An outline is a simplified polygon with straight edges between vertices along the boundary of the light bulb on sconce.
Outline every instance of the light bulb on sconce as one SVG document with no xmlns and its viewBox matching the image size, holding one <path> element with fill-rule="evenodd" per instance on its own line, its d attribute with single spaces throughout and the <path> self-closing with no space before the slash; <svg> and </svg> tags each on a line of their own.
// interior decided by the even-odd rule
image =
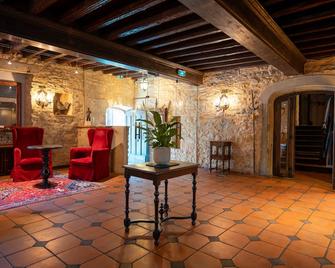
<svg viewBox="0 0 335 268">
<path fill-rule="evenodd" d="M 9 59 L 7 62 L 8 65 L 12 65 L 12 61 Z"/>
<path fill-rule="evenodd" d="M 221 94 L 221 96 L 215 99 L 214 102 L 215 107 L 217 111 L 223 111 L 223 112 L 227 110 L 229 108 L 230 104 L 229 105 L 229 100 L 226 94 Z"/>
<path fill-rule="evenodd" d="M 42 89 L 38 91 L 36 96 L 35 99 L 36 104 L 42 108 L 46 107 L 53 102 L 52 101 L 53 98 L 51 94 L 46 92 L 46 91 Z"/>
</svg>

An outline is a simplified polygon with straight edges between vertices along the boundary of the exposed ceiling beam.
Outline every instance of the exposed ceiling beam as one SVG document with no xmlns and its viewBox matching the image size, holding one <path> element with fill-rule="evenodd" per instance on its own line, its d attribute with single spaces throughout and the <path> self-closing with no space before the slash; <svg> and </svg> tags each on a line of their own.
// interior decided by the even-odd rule
<svg viewBox="0 0 335 268">
<path fill-rule="evenodd" d="M 326 26 L 320 27 L 317 25 L 313 25 L 307 28 L 302 29 L 299 31 L 295 31 L 293 32 L 287 31 L 288 34 L 291 38 L 296 37 L 297 37 L 305 35 L 313 35 L 317 33 L 328 31 L 334 31 L 335 29 L 335 23 L 333 23 L 331 24 Z"/>
<path fill-rule="evenodd" d="M 38 14 L 42 12 L 52 5 L 56 3 L 59 0 L 32 0 L 31 5 L 31 13 L 36 14 Z"/>
<path fill-rule="evenodd" d="M 319 21 L 328 19 L 335 18 L 335 8 L 333 9 L 328 9 L 322 12 L 315 14 L 308 15 L 304 16 L 300 16 L 297 18 L 286 20 L 286 22 L 281 23 L 281 27 L 284 29 L 285 29 L 296 26 L 304 25 L 310 23 L 314 23 L 319 22 Z"/>
<path fill-rule="evenodd" d="M 224 43 L 224 47 L 221 43 L 207 45 L 202 47 L 198 47 L 180 51 L 176 52 L 172 52 L 164 55 L 166 56 L 163 56 L 168 59 L 172 59 L 174 60 L 176 58 L 188 56 L 201 54 L 203 53 L 219 51 L 223 49 L 239 48 L 243 48 L 236 41 L 232 40 L 231 40 Z"/>
<path fill-rule="evenodd" d="M 303 43 L 313 42 L 317 41 L 317 43 L 328 43 L 333 41 L 334 39 L 335 41 L 335 33 L 333 32 L 331 32 L 327 34 L 321 34 L 309 35 L 304 38 L 302 37 L 296 39 L 295 44 L 297 44 L 299 46 Z"/>
<path fill-rule="evenodd" d="M 327 4 L 331 3 L 335 3 L 335 0 L 324 0 L 320 1 L 311 0 L 307 1 L 301 1 L 294 4 L 286 8 L 280 9 L 273 12 L 271 12 L 271 16 L 275 18 L 289 15 L 294 13 L 301 12 Z"/>
<path fill-rule="evenodd" d="M 126 44 L 131 46 L 134 45 L 138 44 L 142 44 L 173 35 L 189 30 L 205 25 L 208 25 L 208 22 L 204 21 L 203 19 L 197 18 L 189 20 L 184 19 L 187 20 L 181 24 L 174 25 L 167 28 L 151 30 L 150 33 L 144 33 L 144 32 L 135 37 L 131 37 L 127 39 Z"/>
<path fill-rule="evenodd" d="M 286 74 L 296 74 L 304 72 L 304 64 L 306 59 L 293 43 L 265 10 L 257 0 L 247 0 L 243 1 L 229 0 L 178 0 L 194 12 L 213 25 L 227 34 L 250 51 L 268 63 L 275 66 Z"/>
<path fill-rule="evenodd" d="M 115 9 L 109 12 L 106 15 L 102 16 L 98 19 L 87 25 L 86 31 L 91 32 L 96 31 L 100 29 L 111 25 L 114 23 L 127 18 L 145 10 L 166 1 L 167 0 L 141 0 L 139 1 L 134 1 L 134 2 L 122 7 L 118 9 Z"/>
<path fill-rule="evenodd" d="M 113 1 L 114 0 L 86 0 L 84 1 L 79 3 L 73 7 L 69 9 L 61 16 L 60 20 L 62 23 L 69 24 L 82 17 L 100 8 Z"/>
<path fill-rule="evenodd" d="M 95 71 L 101 71 L 105 70 L 103 71 L 108 70 L 115 70 L 119 69 L 119 68 L 106 65 L 104 66 L 99 66 L 92 69 Z"/>
<path fill-rule="evenodd" d="M 152 52 L 156 54 L 166 54 L 172 52 L 184 50 L 199 47 L 203 47 L 207 45 L 221 43 L 223 48 L 225 40 L 226 41 L 230 41 L 232 39 L 226 35 L 222 33 L 218 33 L 218 34 L 211 35 L 206 37 L 202 37 L 191 40 L 186 41 L 171 45 L 161 48 L 153 50 Z"/>
<path fill-rule="evenodd" d="M 53 56 L 52 56 L 42 61 L 45 62 L 50 62 L 63 57 L 68 56 L 65 54 L 61 54 Z"/>
<path fill-rule="evenodd" d="M 140 32 L 153 27 L 156 27 L 162 24 L 170 21 L 187 15 L 192 13 L 190 10 L 181 5 L 174 8 L 168 9 L 162 12 L 146 18 L 141 20 L 137 20 L 135 23 L 127 24 L 112 31 L 107 34 L 106 37 L 109 40 L 115 40 L 119 38 L 123 38 Z"/>
<path fill-rule="evenodd" d="M 142 50 L 149 51 L 147 50 L 154 49 L 166 46 L 185 41 L 218 33 L 222 32 L 221 31 L 212 26 L 208 26 L 206 25 L 199 28 L 190 30 L 189 31 L 180 33 L 175 35 L 162 38 L 147 45 L 143 47 L 142 46 Z"/>
<path fill-rule="evenodd" d="M 0 5 L 0 32 L 9 40 L 17 40 L 18 37 L 23 39 L 26 44 L 51 51 L 66 54 L 70 56 L 77 57 L 90 61 L 136 71 L 144 70 L 187 81 L 193 84 L 198 84 L 202 83 L 203 74 L 200 72 L 158 57 L 112 42 L 103 39 L 93 35 L 34 16 L 28 15 L 22 12 L 16 11 L 6 6 Z M 176 69 L 184 69 L 187 73 L 186 77 L 182 78 L 177 75 Z"/>
<path fill-rule="evenodd" d="M 44 49 L 42 49 L 40 50 L 35 52 L 25 57 L 26 58 L 28 59 L 36 57 L 48 51 Z"/>
<path fill-rule="evenodd" d="M 251 58 L 256 57 L 253 53 L 249 52 L 245 52 L 245 53 L 238 54 L 236 55 L 224 56 L 208 59 L 197 60 L 186 64 L 188 67 L 197 68 L 197 66 L 200 66 L 204 64 L 208 64 L 217 63 L 235 61 L 233 60 L 247 59 Z"/>
<path fill-rule="evenodd" d="M 259 60 L 259 58 L 251 53 L 253 55 L 246 56 L 242 58 L 229 59 L 215 60 L 204 62 L 194 63 L 187 66 L 193 66 L 193 68 L 201 69 L 202 68 L 214 65 L 216 65 L 223 64 L 221 65 L 228 64 L 240 63 Z"/>
<path fill-rule="evenodd" d="M 243 66 L 243 64 L 249 64 L 249 66 L 253 65 L 254 64 L 263 63 L 265 62 L 260 59 L 253 59 L 249 60 L 239 61 L 232 63 L 228 63 L 214 64 L 209 66 L 198 68 L 204 71 L 204 70 L 208 71 L 207 70 L 218 68 L 221 67 L 230 68 Z"/>
<path fill-rule="evenodd" d="M 195 57 L 194 55 L 181 57 L 175 58 L 175 61 L 181 64 L 184 64 L 190 62 L 195 62 L 203 60 L 218 58 L 223 57 L 235 56 L 239 56 L 239 54 L 243 54 L 248 53 L 250 52 L 244 48 L 240 46 L 236 47 L 234 47 L 229 49 L 225 49 L 225 48 L 218 50 L 210 52 L 198 54 Z"/>
<path fill-rule="evenodd" d="M 266 64 L 265 62 L 261 61 L 257 62 L 247 63 L 242 63 L 237 65 L 227 66 L 219 66 L 208 69 L 205 69 L 202 71 L 207 72 L 216 72 L 226 70 L 230 70 L 242 68 L 247 67 L 252 67 Z"/>
</svg>

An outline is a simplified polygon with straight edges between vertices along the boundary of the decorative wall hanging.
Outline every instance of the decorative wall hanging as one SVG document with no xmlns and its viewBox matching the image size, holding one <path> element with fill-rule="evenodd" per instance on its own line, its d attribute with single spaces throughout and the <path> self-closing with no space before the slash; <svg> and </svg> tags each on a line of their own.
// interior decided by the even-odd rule
<svg viewBox="0 0 335 268">
<path fill-rule="evenodd" d="M 72 94 L 59 93 L 55 93 L 53 101 L 53 110 L 55 115 L 70 115 L 71 113 Z"/>
</svg>

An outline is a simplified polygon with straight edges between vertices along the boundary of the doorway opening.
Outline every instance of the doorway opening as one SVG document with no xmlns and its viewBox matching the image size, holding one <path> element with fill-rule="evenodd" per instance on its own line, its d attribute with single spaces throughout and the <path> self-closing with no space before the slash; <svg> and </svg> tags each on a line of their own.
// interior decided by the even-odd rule
<svg viewBox="0 0 335 268">
<path fill-rule="evenodd" d="M 275 176 L 292 177 L 301 172 L 311 172 L 322 175 L 316 177 L 331 179 L 333 163 L 333 136 L 334 114 L 334 96 L 332 91 L 318 91 L 316 92 L 301 92 L 284 95 L 277 98 L 274 103 L 274 124 L 273 173 Z"/>
</svg>

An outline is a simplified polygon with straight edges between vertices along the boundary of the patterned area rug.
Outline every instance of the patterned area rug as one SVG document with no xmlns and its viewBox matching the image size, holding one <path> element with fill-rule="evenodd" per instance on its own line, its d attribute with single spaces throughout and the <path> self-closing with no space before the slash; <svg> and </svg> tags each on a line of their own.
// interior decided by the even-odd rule
<svg viewBox="0 0 335 268">
<path fill-rule="evenodd" d="M 55 175 L 54 177 L 49 179 L 49 181 L 58 184 L 54 188 L 46 189 L 39 189 L 33 186 L 42 180 L 36 180 L 21 182 L 0 182 L 0 211 L 3 210 L 33 203 L 52 199 L 57 197 L 75 194 L 77 193 L 100 189 L 105 187 L 102 183 L 83 181 L 75 180 L 71 180 L 65 175 Z"/>
</svg>

